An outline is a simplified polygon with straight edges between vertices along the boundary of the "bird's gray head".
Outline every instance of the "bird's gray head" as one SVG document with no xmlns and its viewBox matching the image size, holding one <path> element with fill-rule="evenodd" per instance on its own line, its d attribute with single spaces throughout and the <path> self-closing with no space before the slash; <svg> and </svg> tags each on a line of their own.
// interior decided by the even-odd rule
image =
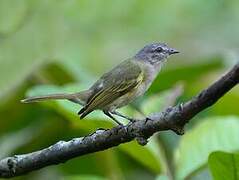
<svg viewBox="0 0 239 180">
<path fill-rule="evenodd" d="M 163 61 L 170 55 L 175 54 L 180 52 L 175 49 L 171 48 L 166 44 L 164 43 L 152 43 L 147 45 L 142 49 L 135 55 L 136 60 L 145 61 L 146 61 L 153 65 L 156 64 L 157 64 Z"/>
</svg>

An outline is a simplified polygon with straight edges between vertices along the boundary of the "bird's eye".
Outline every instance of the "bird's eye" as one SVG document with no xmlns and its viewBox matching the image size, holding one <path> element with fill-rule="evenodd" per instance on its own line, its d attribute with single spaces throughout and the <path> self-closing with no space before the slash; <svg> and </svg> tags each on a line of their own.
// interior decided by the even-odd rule
<svg viewBox="0 0 239 180">
<path fill-rule="evenodd" d="M 156 50 L 154 51 L 159 53 L 163 51 L 164 50 L 160 47 L 159 47 L 155 49 Z"/>
</svg>

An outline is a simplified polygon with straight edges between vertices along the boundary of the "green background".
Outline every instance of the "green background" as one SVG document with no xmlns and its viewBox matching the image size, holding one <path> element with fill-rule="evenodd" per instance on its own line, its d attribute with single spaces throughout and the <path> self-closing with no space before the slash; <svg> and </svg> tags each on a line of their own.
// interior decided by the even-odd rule
<svg viewBox="0 0 239 180">
<path fill-rule="evenodd" d="M 74 137 L 86 135 L 99 127 L 108 128 L 115 126 L 112 122 L 100 112 L 94 112 L 82 121 L 76 114 L 80 107 L 64 100 L 30 104 L 21 104 L 20 100 L 28 95 L 36 95 L 59 92 L 76 92 L 87 88 L 103 73 L 125 59 L 131 57 L 146 44 L 153 42 L 165 42 L 182 52 L 175 56 L 171 57 L 146 95 L 137 102 L 137 107 L 147 114 L 160 111 L 167 107 L 187 100 L 212 83 L 239 61 L 239 12 L 239 0 L 176 0 L 172 1 L 164 0 L 104 0 L 20 0 L 16 1 L 0 0 L 0 150 L 0 158 L 16 154 L 27 153 L 47 147 L 60 140 L 69 140 Z M 15 179 L 67 179 L 71 180 L 136 179 L 155 179 L 159 180 L 176 179 L 221 179 L 225 176 L 229 179 L 239 179 L 238 157 L 239 143 L 239 88 L 235 87 L 212 107 L 204 111 L 194 118 L 186 127 L 186 134 L 180 137 L 171 132 L 161 132 L 151 138 L 149 144 L 144 147 L 139 146 L 135 141 L 104 151 L 73 159 L 63 164 L 48 167 Z M 135 117 L 139 117 L 134 105 L 121 109 L 126 113 Z"/>
</svg>

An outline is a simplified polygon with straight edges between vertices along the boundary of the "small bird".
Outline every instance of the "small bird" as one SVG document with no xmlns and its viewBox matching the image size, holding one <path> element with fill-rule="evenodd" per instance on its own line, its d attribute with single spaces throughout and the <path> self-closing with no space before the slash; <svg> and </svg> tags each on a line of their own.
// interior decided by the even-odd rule
<svg viewBox="0 0 239 180">
<path fill-rule="evenodd" d="M 134 121 L 134 119 L 120 113 L 117 109 L 127 105 L 137 98 L 145 93 L 148 89 L 160 71 L 161 67 L 169 56 L 173 54 L 179 53 L 179 51 L 175 49 L 171 48 L 165 43 L 153 43 L 147 45 L 140 50 L 135 56 L 124 61 L 118 65 L 108 72 L 104 74 L 87 90 L 71 94 L 54 94 L 39 96 L 30 97 L 21 101 L 21 102 L 26 103 L 36 102 L 46 100 L 65 99 L 78 104 L 82 105 L 83 107 L 78 113 L 81 119 L 88 115 L 90 113 L 95 110 L 101 110 L 109 117 L 117 123 L 122 125 L 113 115 L 119 116 L 129 120 L 130 121 Z"/>
</svg>

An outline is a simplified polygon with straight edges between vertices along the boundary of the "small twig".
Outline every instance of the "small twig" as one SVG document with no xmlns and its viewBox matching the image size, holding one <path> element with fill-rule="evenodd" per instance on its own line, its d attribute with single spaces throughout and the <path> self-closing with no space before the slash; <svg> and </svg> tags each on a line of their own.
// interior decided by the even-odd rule
<svg viewBox="0 0 239 180">
<path fill-rule="evenodd" d="M 212 105 L 239 82 L 239 64 L 237 64 L 225 75 L 209 87 L 201 92 L 191 100 L 183 104 L 171 108 L 167 108 L 164 112 L 155 113 L 150 115 L 146 118 L 129 124 L 126 126 L 118 126 L 108 130 L 99 130 L 86 137 L 73 139 L 67 142 L 61 141 L 45 149 L 27 154 L 20 155 L 16 155 L 12 157 L 8 157 L 0 161 L 0 177 L 12 177 L 21 175 L 50 165 L 63 163 L 72 158 L 95 152 L 104 150 L 131 141 L 136 138 L 136 139 L 141 145 L 145 145 L 147 143 L 147 139 L 155 133 L 159 131 L 172 130 L 181 136 L 184 132 L 184 125 L 192 118 L 201 111 Z"/>
</svg>

